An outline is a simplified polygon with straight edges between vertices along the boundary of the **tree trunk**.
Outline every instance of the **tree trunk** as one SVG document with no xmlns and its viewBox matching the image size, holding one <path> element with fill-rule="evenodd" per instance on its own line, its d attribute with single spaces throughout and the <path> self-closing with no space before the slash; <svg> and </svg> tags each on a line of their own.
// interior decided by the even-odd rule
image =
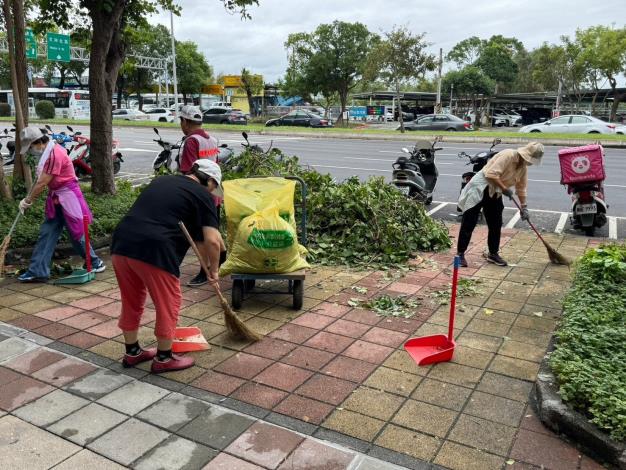
<svg viewBox="0 0 626 470">
<path fill-rule="evenodd" d="M 616 122 L 617 115 L 617 111 L 619 107 L 619 105 L 626 97 L 626 93 L 614 93 L 613 96 L 613 102 L 611 107 L 610 118 L 610 122 Z"/>
<path fill-rule="evenodd" d="M 120 109 L 122 106 L 123 91 L 125 83 L 125 79 L 124 75 L 119 75 L 117 81 L 116 80 L 117 101 L 117 109 Z"/>
<path fill-rule="evenodd" d="M 253 114 L 253 97 L 252 90 L 250 89 L 246 89 L 246 93 L 249 106 L 249 111 L 251 116 L 253 116 L 256 114 Z"/>
<path fill-rule="evenodd" d="M 347 122 L 344 118 L 344 114 L 346 109 L 348 90 L 346 88 L 345 90 L 341 90 L 339 93 L 340 103 L 340 115 L 338 120 L 337 123 L 343 126 L 347 126 Z"/>
<path fill-rule="evenodd" d="M 183 94 L 183 104 L 186 105 L 187 105 L 188 100 L 187 95 L 187 93 L 185 92 L 181 93 Z"/>
<path fill-rule="evenodd" d="M 126 2 L 122 0 L 115 0 L 111 10 L 106 13 L 99 2 L 90 3 L 89 9 L 92 22 L 92 38 L 89 71 L 89 85 L 91 104 L 90 120 L 91 142 L 90 154 L 93 172 L 92 177 L 92 191 L 96 194 L 115 194 L 115 184 L 113 175 L 112 154 L 112 98 L 114 86 L 125 55 L 125 46 L 122 40 L 122 16 Z"/>
<path fill-rule="evenodd" d="M 402 109 L 400 102 L 400 86 L 399 82 L 396 82 L 396 100 L 398 108 L 398 118 L 400 123 L 400 127 L 401 133 L 405 132 Z M 386 115 L 385 118 L 386 120 Z"/>
<path fill-rule="evenodd" d="M 66 71 L 64 67 L 60 67 L 59 70 L 60 76 L 59 89 L 63 89 L 65 84 L 65 79 Z"/>
</svg>

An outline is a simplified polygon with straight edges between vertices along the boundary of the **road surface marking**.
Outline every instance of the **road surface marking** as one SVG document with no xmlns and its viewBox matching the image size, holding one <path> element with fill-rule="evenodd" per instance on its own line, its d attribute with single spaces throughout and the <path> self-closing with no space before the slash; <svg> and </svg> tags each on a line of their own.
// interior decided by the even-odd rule
<svg viewBox="0 0 626 470">
<path fill-rule="evenodd" d="M 559 220 L 554 231 L 555 233 L 560 234 L 562 233 L 566 223 L 568 219 L 569 214 L 565 212 L 562 212 L 560 216 Z"/>
<path fill-rule="evenodd" d="M 608 231 L 609 233 L 609 239 L 617 239 L 617 217 L 611 216 L 608 217 L 609 227 Z"/>
<path fill-rule="evenodd" d="M 374 158 L 356 157 L 341 157 L 342 159 L 355 160 L 375 161 L 377 162 L 386 163 L 388 164 L 393 162 L 390 160 L 378 159 Z M 452 163 L 444 162 L 436 162 L 436 165 L 452 165 Z"/>
<path fill-rule="evenodd" d="M 158 150 L 154 148 L 146 149 L 148 148 L 134 148 L 130 147 L 132 148 L 118 148 L 117 150 L 121 151 L 122 152 L 155 152 Z"/>
<path fill-rule="evenodd" d="M 438 204 L 436 207 L 427 212 L 427 216 L 428 214 L 429 216 L 435 213 L 444 207 L 448 205 L 448 203 L 445 202 Z"/>
<path fill-rule="evenodd" d="M 506 229 L 512 229 L 520 219 L 520 215 L 519 211 L 516 213 L 515 213 L 508 223 L 505 226 Z"/>
<path fill-rule="evenodd" d="M 359 171 L 368 171 L 379 172 L 390 173 L 393 171 L 391 170 L 380 169 L 362 168 L 349 167 L 337 166 L 319 165 L 315 164 L 311 164 L 311 166 L 319 168 L 340 169 L 354 170 Z"/>
</svg>

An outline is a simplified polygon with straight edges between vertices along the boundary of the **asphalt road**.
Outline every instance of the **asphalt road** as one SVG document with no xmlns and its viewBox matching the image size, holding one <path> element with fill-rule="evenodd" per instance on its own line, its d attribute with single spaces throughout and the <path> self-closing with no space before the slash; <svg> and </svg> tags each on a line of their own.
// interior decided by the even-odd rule
<svg viewBox="0 0 626 470">
<path fill-rule="evenodd" d="M 391 165 L 401 153 L 401 148 L 407 146 L 408 142 L 372 140 L 265 136 L 251 136 L 251 141 L 265 147 L 273 140 L 273 145 L 289 155 L 297 155 L 302 163 L 310 165 L 319 171 L 330 173 L 339 180 L 355 175 L 365 179 L 370 176 L 382 176 L 389 180 L 391 173 Z M 533 220 L 542 230 L 575 233 L 569 223 L 570 198 L 565 188 L 559 184 L 560 175 L 557 153 L 560 147 L 547 146 L 542 165 L 529 168 L 528 201 Z M 472 154 L 489 147 L 485 144 L 446 143 L 444 136 L 443 150 L 437 153 L 437 163 L 440 173 L 435 192 L 435 201 L 430 207 L 433 217 L 456 221 L 455 207 L 460 188 L 460 175 L 471 168 L 456 156 L 462 151 Z M 605 149 L 607 178 L 605 182 L 605 193 L 609 206 L 609 223 L 597 231 L 597 235 L 612 238 L 626 238 L 626 150 L 616 149 Z M 120 150 L 125 157 L 120 177 L 139 183 L 147 181 L 151 173 L 151 162 L 161 148 L 151 140 L 157 137 L 151 129 L 115 127 L 113 136 L 120 141 Z M 238 152 L 241 148 L 242 136 L 230 129 L 213 134 Z M 516 211 L 509 207 L 505 210 L 505 226 L 523 228 L 525 223 L 516 219 Z M 183 135 L 175 129 L 160 129 L 161 136 L 166 140 L 174 142 Z"/>
</svg>

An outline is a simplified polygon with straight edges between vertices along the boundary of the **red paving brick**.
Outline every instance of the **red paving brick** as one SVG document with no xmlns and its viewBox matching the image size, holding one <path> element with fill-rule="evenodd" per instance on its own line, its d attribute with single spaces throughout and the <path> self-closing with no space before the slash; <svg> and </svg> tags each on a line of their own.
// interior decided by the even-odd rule
<svg viewBox="0 0 626 470">
<path fill-rule="evenodd" d="M 14 371 L 4 367 L 0 367 L 0 387 L 4 386 L 5 385 L 22 377 L 23 376 Z"/>
<path fill-rule="evenodd" d="M 104 296 L 95 295 L 87 297 L 71 302 L 70 305 L 76 307 L 81 308 L 87 310 L 92 310 L 107 304 L 111 303 L 113 301 L 111 298 Z"/>
<path fill-rule="evenodd" d="M 50 323 L 50 324 L 34 329 L 33 332 L 52 339 L 59 339 L 69 335 L 77 332 L 78 330 L 69 326 L 58 323 Z"/>
<path fill-rule="evenodd" d="M 361 383 L 375 370 L 377 366 L 371 363 L 343 356 L 339 356 L 326 366 L 323 368 L 322 372 L 330 376 L 348 380 L 354 382 Z"/>
<path fill-rule="evenodd" d="M 84 349 L 88 349 L 101 343 L 107 340 L 102 337 L 85 332 L 81 331 L 65 337 L 60 340 L 61 342 Z"/>
<path fill-rule="evenodd" d="M 301 315 L 297 318 L 291 321 L 291 324 L 293 324 L 305 327 L 317 329 L 322 329 L 326 327 L 330 324 L 335 321 L 335 318 L 310 312 Z"/>
<path fill-rule="evenodd" d="M 265 386 L 261 384 L 256 384 L 251 382 L 247 382 L 231 395 L 232 398 L 267 409 L 271 409 L 275 406 L 288 395 L 287 393 L 276 389 Z"/>
<path fill-rule="evenodd" d="M 217 457 L 209 462 L 202 470 L 264 470 L 263 467 L 247 462 L 225 453 L 220 453 Z"/>
<path fill-rule="evenodd" d="M 265 337 L 259 341 L 245 348 L 244 351 L 251 354 L 277 360 L 281 358 L 292 351 L 297 346 L 294 344 L 286 341 Z"/>
<path fill-rule="evenodd" d="M 359 309 L 354 309 L 349 312 L 343 316 L 343 319 L 353 321 L 370 325 L 375 325 L 379 323 L 381 319 L 377 314 L 369 310 Z"/>
<path fill-rule="evenodd" d="M 358 340 L 349 347 L 343 352 L 343 355 L 357 359 L 377 364 L 381 364 L 393 351 L 394 349 L 385 346 Z"/>
<path fill-rule="evenodd" d="M 544 426 L 530 406 L 529 406 L 526 411 L 524 416 L 521 421 L 520 426 L 521 428 L 551 436 L 554 436 L 554 433 Z"/>
<path fill-rule="evenodd" d="M 230 394 L 247 381 L 245 380 L 211 371 L 209 371 L 196 379 L 190 385 L 215 393 L 226 396 Z"/>
<path fill-rule="evenodd" d="M 0 387 L 0 409 L 6 411 L 11 411 L 25 404 L 37 399 L 46 394 L 54 390 L 54 387 L 29 377 L 22 376 L 18 379 L 11 382 Z"/>
<path fill-rule="evenodd" d="M 401 282 L 394 282 L 385 288 L 385 290 L 406 295 L 413 295 L 417 293 L 421 288 L 421 286 L 416 284 Z"/>
<path fill-rule="evenodd" d="M 101 323 L 105 321 L 110 319 L 108 316 L 101 314 L 93 312 L 84 312 L 60 321 L 60 323 L 82 330 Z"/>
<path fill-rule="evenodd" d="M 274 408 L 274 411 L 286 415 L 308 422 L 315 424 L 319 424 L 331 413 L 334 408 L 334 406 L 314 400 L 309 398 L 301 397 L 297 395 L 290 395 Z"/>
<path fill-rule="evenodd" d="M 214 368 L 215 371 L 222 372 L 230 375 L 247 379 L 250 379 L 259 373 L 264 369 L 270 365 L 272 361 L 265 358 L 244 353 L 237 353 Z"/>
<path fill-rule="evenodd" d="M 50 321 L 56 322 L 70 317 L 85 311 L 76 307 L 66 306 L 61 306 L 63 307 L 58 307 L 35 314 L 38 317 L 43 318 Z"/>
<path fill-rule="evenodd" d="M 24 374 L 29 375 L 64 358 L 65 356 L 61 354 L 41 348 L 37 348 L 19 356 L 4 364 L 4 366 L 23 373 Z"/>
<path fill-rule="evenodd" d="M 374 327 L 362 336 L 361 340 L 379 344 L 390 347 L 396 348 L 403 344 L 408 337 L 408 334 L 377 327 Z M 382 323 L 378 325 L 385 325 Z"/>
<path fill-rule="evenodd" d="M 286 364 L 276 363 L 267 368 L 254 378 L 253 381 L 276 388 L 287 391 L 293 391 L 312 376 L 312 372 Z"/>
<path fill-rule="evenodd" d="M 117 336 L 122 333 L 118 325 L 118 319 L 113 319 L 94 326 L 86 330 L 89 333 L 106 338 L 112 338 Z"/>
<path fill-rule="evenodd" d="M 230 453 L 267 468 L 274 469 L 302 442 L 303 437 L 295 433 L 285 429 L 263 423 L 257 422 L 226 448 L 226 452 Z"/>
<path fill-rule="evenodd" d="M 121 298 L 121 294 L 118 288 L 114 288 L 100 293 L 101 296 L 107 297 L 116 300 L 120 300 Z"/>
<path fill-rule="evenodd" d="M 361 323 L 349 321 L 344 319 L 340 319 L 328 326 L 325 331 L 346 336 L 351 337 L 356 339 L 363 335 L 370 327 L 369 325 Z"/>
<path fill-rule="evenodd" d="M 350 307 L 345 306 L 327 302 L 323 302 L 312 309 L 312 312 L 333 317 L 338 318 L 342 316 L 350 310 Z"/>
<path fill-rule="evenodd" d="M 7 322 L 21 328 L 32 330 L 42 327 L 51 323 L 51 322 L 47 320 L 34 315 L 25 315 L 18 318 L 12 320 Z"/>
<path fill-rule="evenodd" d="M 321 375 L 315 375 L 295 392 L 303 396 L 323 401 L 335 405 L 339 404 L 356 388 L 357 384 L 332 377 Z"/>
<path fill-rule="evenodd" d="M 354 458 L 354 454 L 340 450 L 310 439 L 307 439 L 299 445 L 279 468 L 278 470 L 310 470 L 314 469 L 327 470 L 346 470 L 351 462 Z"/>
<path fill-rule="evenodd" d="M 116 318 L 120 317 L 121 309 L 121 305 L 122 305 L 120 301 L 114 301 L 116 302 L 109 303 L 105 305 L 100 306 L 94 309 L 95 312 L 100 313 L 109 317 Z"/>
<path fill-rule="evenodd" d="M 552 470 L 569 470 L 577 468 L 579 459 L 579 453 L 577 449 L 555 437 L 547 436 L 547 435 L 521 429 L 518 434 L 511 452 L 511 458 L 539 466 L 543 466 Z"/>
<path fill-rule="evenodd" d="M 61 387 L 96 370 L 96 367 L 87 363 L 68 357 L 52 364 L 32 374 L 32 377 L 55 386 L 57 387 Z"/>
<path fill-rule="evenodd" d="M 332 353 L 304 346 L 298 346 L 281 360 L 281 362 L 311 370 L 317 371 L 329 362 L 329 361 L 336 356 Z"/>
<path fill-rule="evenodd" d="M 289 323 L 277 329 L 272 332 L 269 336 L 275 338 L 280 339 L 294 343 L 300 344 L 302 343 L 317 333 L 317 329 L 308 328 Z"/>
<path fill-rule="evenodd" d="M 420 327 L 423 323 L 423 319 L 414 317 L 409 319 L 395 318 L 389 318 L 382 321 L 377 325 L 383 328 L 400 332 L 405 333 L 408 335 L 412 333 Z M 429 311 L 428 318 L 432 315 Z"/>
<path fill-rule="evenodd" d="M 353 338 L 326 332 L 323 331 L 309 339 L 305 344 L 307 346 L 330 352 L 339 353 L 348 347 L 354 340 Z"/>
</svg>

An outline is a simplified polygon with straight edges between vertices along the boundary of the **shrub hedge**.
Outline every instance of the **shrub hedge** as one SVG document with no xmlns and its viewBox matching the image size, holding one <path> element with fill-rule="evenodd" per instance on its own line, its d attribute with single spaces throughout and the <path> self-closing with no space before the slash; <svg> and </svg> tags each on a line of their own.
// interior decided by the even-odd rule
<svg viewBox="0 0 626 470">
<path fill-rule="evenodd" d="M 35 109 L 37 116 L 41 119 L 55 119 L 55 110 L 54 103 L 50 101 L 46 100 L 40 100 L 35 105 Z"/>
</svg>

